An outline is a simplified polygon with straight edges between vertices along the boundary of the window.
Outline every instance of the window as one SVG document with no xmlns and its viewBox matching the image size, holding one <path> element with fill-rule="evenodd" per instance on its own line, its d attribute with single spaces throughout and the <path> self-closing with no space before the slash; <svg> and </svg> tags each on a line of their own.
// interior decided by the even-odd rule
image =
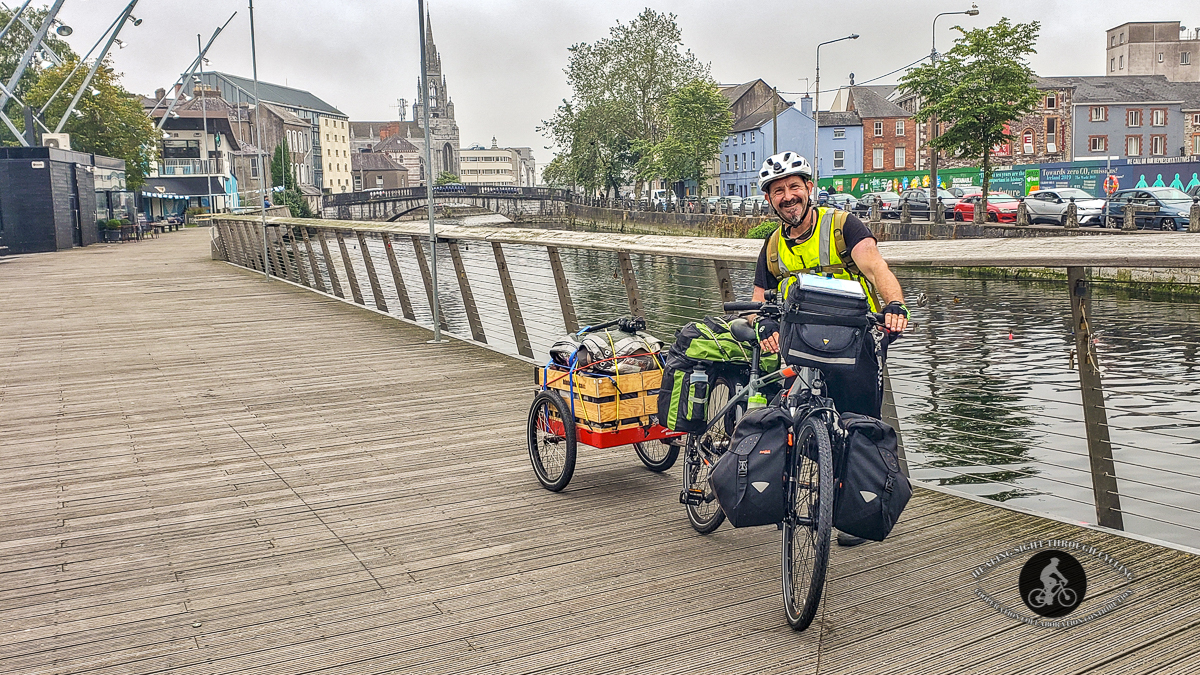
<svg viewBox="0 0 1200 675">
<path fill-rule="evenodd" d="M 895 168 L 898 169 L 904 168 L 906 156 L 905 147 L 896 147 L 894 153 Z"/>
<path fill-rule="evenodd" d="M 1107 152 L 1107 136 L 1089 136 L 1089 148 L 1090 152 Z"/>
<path fill-rule="evenodd" d="M 1127 111 L 1127 127 L 1140 127 L 1142 124 L 1142 109 L 1131 109 Z"/>
<path fill-rule="evenodd" d="M 1114 58 L 1110 59 L 1110 72 L 1115 72 L 1116 68 L 1116 60 L 1117 59 Z"/>
<path fill-rule="evenodd" d="M 1124 69 L 1124 55 L 1120 55 L 1119 58 L 1119 69 Z"/>
<path fill-rule="evenodd" d="M 1200 113 L 1193 113 L 1192 119 L 1192 123 L 1195 125 L 1200 125 Z"/>
<path fill-rule="evenodd" d="M 362 182 L 360 176 L 354 176 L 354 191 L 362 191 Z"/>
<path fill-rule="evenodd" d="M 1150 155 L 1160 156 L 1165 155 L 1166 149 L 1166 135 L 1150 135 Z"/>
<path fill-rule="evenodd" d="M 1191 155 L 1200 155 L 1200 133 L 1192 136 L 1192 148 Z"/>
<path fill-rule="evenodd" d="M 833 165 L 834 169 L 843 169 L 845 165 L 844 159 L 845 151 L 841 150 L 835 150 L 834 153 Z"/>
<path fill-rule="evenodd" d="M 1151 109 L 1151 126 L 1166 126 L 1167 114 L 1167 109 Z"/>
<path fill-rule="evenodd" d="M 756 169 L 758 168 L 758 165 L 757 165 L 755 152 L 751 152 L 750 167 Z"/>
<path fill-rule="evenodd" d="M 1126 156 L 1141 156 L 1141 135 L 1126 136 Z"/>
<path fill-rule="evenodd" d="M 741 141 L 743 144 L 746 143 L 746 134 L 743 132 L 742 134 Z"/>
<path fill-rule="evenodd" d="M 1045 109 L 1055 109 L 1057 106 L 1057 97 L 1055 93 L 1048 93 L 1045 98 Z"/>
<path fill-rule="evenodd" d="M 841 139 L 845 138 L 845 128 L 835 128 L 833 132 L 833 139 Z"/>
<path fill-rule="evenodd" d="M 1094 122 L 1106 121 L 1108 117 L 1107 112 L 1107 106 L 1094 106 L 1090 108 L 1090 120 Z"/>
<path fill-rule="evenodd" d="M 883 137 L 883 121 L 875 121 L 874 124 L 874 135 L 877 137 Z"/>
<path fill-rule="evenodd" d="M 873 148 L 872 153 L 872 169 L 882 169 L 884 166 L 884 148 Z"/>
<path fill-rule="evenodd" d="M 903 136 L 905 132 L 905 124 L 904 120 L 897 120 L 895 123 L 895 136 Z"/>
<path fill-rule="evenodd" d="M 730 168 L 729 169 L 730 164 L 728 155 L 724 155 L 724 162 L 725 172 L 729 172 Z"/>
<path fill-rule="evenodd" d="M 742 153 L 741 157 L 743 169 L 745 170 L 749 170 L 749 166 L 746 162 L 746 153 Z"/>
<path fill-rule="evenodd" d="M 756 132 L 752 131 L 750 133 L 750 141 L 752 144 L 755 140 L 755 133 Z"/>
<path fill-rule="evenodd" d="M 1120 33 L 1122 34 L 1119 34 L 1119 44 L 1124 44 L 1125 42 L 1125 37 L 1124 33 Z"/>
<path fill-rule="evenodd" d="M 377 175 L 376 178 L 376 187 L 381 188 L 384 186 L 384 177 L 381 175 Z"/>
<path fill-rule="evenodd" d="M 1158 52 L 1157 60 L 1159 64 L 1164 62 L 1164 53 L 1162 52 Z"/>
<path fill-rule="evenodd" d="M 1022 135 L 1022 149 L 1023 153 L 1029 155 L 1034 154 L 1034 134 L 1032 129 L 1026 129 Z"/>
<path fill-rule="evenodd" d="M 1048 117 L 1045 121 L 1045 147 L 1047 153 L 1053 154 L 1058 152 L 1057 144 L 1058 138 L 1058 117 Z"/>
<path fill-rule="evenodd" d="M 1190 65 L 1190 52 L 1180 52 L 1180 65 Z"/>
<path fill-rule="evenodd" d="M 735 172 L 740 170 L 738 159 L 738 155 L 734 153 L 734 166 L 733 168 Z"/>
</svg>

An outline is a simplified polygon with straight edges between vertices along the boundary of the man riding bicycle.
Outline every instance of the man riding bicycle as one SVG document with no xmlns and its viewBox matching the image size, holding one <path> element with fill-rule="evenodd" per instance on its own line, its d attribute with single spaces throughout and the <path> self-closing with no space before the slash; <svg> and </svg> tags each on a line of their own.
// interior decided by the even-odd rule
<svg viewBox="0 0 1200 675">
<path fill-rule="evenodd" d="M 846 211 L 815 205 L 812 198 L 816 188 L 811 178 L 812 171 L 806 159 L 795 152 L 786 151 L 767 158 L 759 171 L 759 187 L 781 220 L 780 226 L 765 242 L 757 263 L 752 300 L 762 302 L 768 289 L 777 289 L 779 302 L 783 302 L 796 275 L 804 273 L 831 274 L 837 278 L 853 280 L 862 284 L 872 312 L 880 312 L 879 299 L 884 302 L 885 329 L 894 336 L 904 330 L 910 317 L 900 284 L 880 254 L 873 234 L 857 217 Z M 840 412 L 852 412 L 879 418 L 883 399 L 881 371 L 888 341 L 884 340 L 877 361 L 875 341 L 864 340 L 862 353 L 854 370 L 844 373 L 829 373 L 826 378 L 829 394 Z M 775 353 L 779 348 L 779 324 L 771 319 L 759 318 L 756 326 L 762 348 Z"/>
</svg>

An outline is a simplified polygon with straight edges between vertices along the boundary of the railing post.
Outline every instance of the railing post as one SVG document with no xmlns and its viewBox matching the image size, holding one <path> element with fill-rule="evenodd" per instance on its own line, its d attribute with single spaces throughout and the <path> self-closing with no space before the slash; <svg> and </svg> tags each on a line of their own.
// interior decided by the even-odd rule
<svg viewBox="0 0 1200 675">
<path fill-rule="evenodd" d="M 347 282 L 350 287 L 354 302 L 361 305 L 365 305 L 363 297 L 353 269 L 352 261 L 341 230 L 335 230 L 335 235 L 346 271 L 347 277 Z"/>
<path fill-rule="evenodd" d="M 299 276 L 300 283 L 307 287 L 312 287 L 309 281 L 308 274 L 303 264 L 302 259 L 299 253 L 296 241 L 297 237 L 295 231 L 297 229 L 292 226 L 287 226 L 287 232 L 290 242 L 290 248 L 292 255 L 293 264 Z"/>
<path fill-rule="evenodd" d="M 1016 215 L 1016 220 L 1015 224 L 1018 226 L 1027 226 L 1031 225 L 1028 214 L 1028 207 L 1024 197 L 1020 197 Z"/>
<path fill-rule="evenodd" d="M 579 326 L 569 289 L 565 272 L 558 249 L 553 246 L 546 246 L 556 287 L 565 327 L 567 331 L 573 333 L 579 331 Z"/>
<path fill-rule="evenodd" d="M 1188 232 L 1191 233 L 1200 233 L 1200 196 L 1193 196 L 1193 203 L 1190 210 Z"/>
<path fill-rule="evenodd" d="M 318 263 L 310 239 L 307 226 L 299 228 L 301 232 L 310 266 L 312 273 L 314 284 L 319 291 L 324 292 L 328 292 L 323 280 Z"/>
<path fill-rule="evenodd" d="M 1072 322 L 1080 381 L 1090 467 L 1098 525 L 1123 531 L 1123 523 L 1102 387 L 1090 324 L 1091 318 L 1090 289 L 1085 276 L 1086 268 L 1070 266 L 1067 270 L 1072 313 Z"/>
<path fill-rule="evenodd" d="M 1076 229 L 1079 227 L 1078 212 L 1078 208 L 1072 196 L 1068 205 L 1066 212 L 1066 219 L 1063 226 L 1067 229 Z"/>
<path fill-rule="evenodd" d="M 411 239 L 415 250 L 419 267 L 426 292 L 431 313 L 434 306 L 434 300 L 433 295 L 436 291 L 433 287 L 433 282 L 428 261 L 425 256 L 423 248 L 423 237 L 416 235 L 411 235 Z M 439 302 L 438 312 L 440 316 L 432 319 L 438 321 L 442 329 L 448 330 L 448 325 L 444 317 L 444 312 Z"/>
<path fill-rule="evenodd" d="M 275 242 L 278 244 L 277 255 L 280 265 L 281 273 L 281 277 L 294 282 L 298 282 L 298 278 L 291 268 L 291 263 L 288 258 L 282 235 L 282 226 L 273 226 L 270 227 L 273 232 Z"/>
<path fill-rule="evenodd" d="M 890 377 L 885 363 L 883 367 L 883 398 L 881 408 L 882 421 L 890 425 L 896 431 L 898 447 L 897 452 L 902 472 L 906 477 L 910 475 L 904 448 L 898 414 L 895 402 L 894 393 L 890 381 Z"/>
<path fill-rule="evenodd" d="M 619 259 L 623 280 L 627 292 L 628 300 L 631 312 L 634 316 L 643 317 L 645 316 L 640 294 L 634 273 L 629 252 L 625 250 L 619 250 Z"/>
<path fill-rule="evenodd" d="M 377 309 L 384 312 L 388 311 L 382 291 L 368 246 L 365 234 L 361 231 L 356 231 L 356 235 L 361 251 L 369 282 L 371 286 L 373 298 Z"/>
<path fill-rule="evenodd" d="M 911 224 L 912 220 L 910 202 L 906 199 L 902 201 L 901 207 L 900 222 L 906 224 Z"/>
<path fill-rule="evenodd" d="M 1127 231 L 1133 231 L 1137 229 L 1136 220 L 1136 214 L 1137 208 L 1130 199 L 1126 199 L 1123 215 L 1123 225 L 1122 230 Z"/>
<path fill-rule="evenodd" d="M 261 271 L 262 256 L 258 253 L 258 240 L 253 234 L 252 226 L 245 222 L 238 222 L 235 226 L 243 243 L 243 248 L 249 257 L 245 266 L 257 271 Z"/>
<path fill-rule="evenodd" d="M 935 199 L 935 210 L 931 217 L 932 222 L 935 224 L 946 224 L 945 215 L 945 206 L 940 196 Z"/>
<path fill-rule="evenodd" d="M 877 196 L 870 205 L 869 222 L 875 224 L 879 224 L 881 221 L 881 202 Z"/>
<path fill-rule="evenodd" d="M 457 240 L 447 240 L 448 245 L 456 275 L 458 279 L 460 290 L 472 337 L 476 341 L 486 343 L 486 338 L 477 307 L 469 282 Z"/>
<path fill-rule="evenodd" d="M 380 234 L 383 240 L 393 278 L 394 283 L 401 306 L 402 315 L 407 319 L 415 321 L 415 315 L 400 270 L 390 235 L 385 232 Z"/>
<path fill-rule="evenodd" d="M 325 234 L 324 230 L 318 229 L 317 236 L 325 262 L 325 267 L 330 279 L 331 286 L 336 297 L 344 299 L 344 295 L 336 271 L 336 266 L 333 261 Z"/>
<path fill-rule="evenodd" d="M 721 297 L 721 302 L 732 302 L 736 300 L 733 291 L 727 263 L 723 260 L 715 259 L 714 264 L 716 274 L 718 281 L 718 287 Z"/>
<path fill-rule="evenodd" d="M 508 310 L 510 321 L 512 325 L 518 353 L 532 359 L 533 355 L 509 270 L 507 266 L 501 244 L 497 242 L 491 242 Z"/>
</svg>

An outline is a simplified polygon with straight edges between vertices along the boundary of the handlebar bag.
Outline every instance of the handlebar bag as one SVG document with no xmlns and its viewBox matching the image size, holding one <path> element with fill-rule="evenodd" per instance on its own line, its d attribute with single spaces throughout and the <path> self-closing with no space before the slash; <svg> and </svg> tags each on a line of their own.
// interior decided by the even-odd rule
<svg viewBox="0 0 1200 675">
<path fill-rule="evenodd" d="M 784 479 L 787 443 L 791 424 L 791 417 L 779 407 L 765 407 L 750 411 L 738 423 L 733 433 L 729 450 L 718 459 L 709 477 L 710 484 L 725 515 L 734 527 L 749 527 L 782 523 L 785 509 Z"/>
<path fill-rule="evenodd" d="M 899 518 L 912 494 L 911 484 L 901 470 L 898 455 L 898 442 L 895 430 L 889 425 L 877 419 L 853 413 L 842 413 L 838 423 L 848 432 L 835 491 L 833 523 L 839 531 L 879 542 L 886 538 Z"/>
<path fill-rule="evenodd" d="M 854 370 L 863 351 L 863 341 L 869 325 L 866 315 L 870 309 L 865 293 L 857 282 L 800 273 L 788 289 L 780 335 L 780 353 L 787 365 L 813 367 L 828 371 Z"/>
</svg>

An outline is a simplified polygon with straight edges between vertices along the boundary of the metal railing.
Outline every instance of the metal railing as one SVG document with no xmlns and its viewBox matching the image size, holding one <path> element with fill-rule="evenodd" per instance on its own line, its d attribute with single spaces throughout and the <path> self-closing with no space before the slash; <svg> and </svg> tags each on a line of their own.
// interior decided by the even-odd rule
<svg viewBox="0 0 1200 675">
<path fill-rule="evenodd" d="M 454 184 L 433 187 L 435 195 L 447 197 L 468 196 L 507 197 L 529 199 L 543 199 L 559 201 L 571 201 L 571 193 L 566 190 L 552 188 L 520 187 L 485 185 L 468 185 Z M 324 206 L 341 206 L 376 201 L 413 199 L 422 201 L 426 196 L 426 187 L 397 188 L 325 195 Z"/>
<path fill-rule="evenodd" d="M 1008 265 L 1066 268 L 1067 280 L 1048 282 L 1070 314 L 1048 314 L 1037 328 L 1072 353 L 1070 366 L 1015 373 L 1003 380 L 932 387 L 927 372 L 933 361 L 906 368 L 893 358 L 884 414 L 904 432 L 904 420 L 922 419 L 922 434 L 904 434 L 907 464 L 920 476 L 952 486 L 989 482 L 1005 494 L 1022 496 L 1038 490 L 1020 482 L 1031 477 L 1058 488 L 1053 511 L 1119 531 L 1131 523 L 1169 523 L 1169 536 L 1149 526 L 1141 529 L 1192 547 L 1200 544 L 1200 495 L 1193 482 L 1200 477 L 1200 453 L 1191 449 L 1200 437 L 1200 391 L 1156 395 L 1182 411 L 1144 410 L 1124 397 L 1133 379 L 1112 377 L 1119 390 L 1106 392 L 1096 345 L 1099 335 L 1087 266 L 1200 267 L 1200 243 L 1188 239 L 1181 249 L 1179 235 L 1148 235 L 1144 237 L 1000 240 Z M 267 222 L 268 274 L 431 328 L 432 264 L 438 264 L 440 325 L 448 333 L 527 360 L 544 359 L 552 343 L 583 325 L 628 313 L 647 317 L 650 331 L 668 340 L 683 323 L 721 312 L 720 302 L 749 297 L 761 241 L 682 237 L 660 237 L 503 228 L 439 227 L 435 258 L 424 225 L 419 223 L 381 223 L 273 218 Z M 888 261 L 903 274 L 903 265 L 997 267 L 999 250 L 983 240 L 936 242 L 949 250 L 937 252 L 933 242 L 885 242 Z M 263 232 L 257 218 L 215 218 L 214 256 L 243 267 L 264 271 Z M 1044 426 L 1033 438 L 1020 433 L 1029 420 L 1007 420 L 987 402 L 1011 386 L 1025 386 Z M 1166 378 L 1147 373 L 1148 381 L 1192 382 L 1189 369 Z M 978 458 L 980 468 L 948 461 L 951 455 Z M 1177 248 L 1154 262 L 1166 236 Z M 1037 394 L 1040 386 L 1051 386 L 1051 393 Z"/>
<path fill-rule="evenodd" d="M 158 176 L 205 175 L 221 175 L 223 171 L 222 159 L 207 160 L 197 159 L 164 159 L 157 165 Z"/>
</svg>

